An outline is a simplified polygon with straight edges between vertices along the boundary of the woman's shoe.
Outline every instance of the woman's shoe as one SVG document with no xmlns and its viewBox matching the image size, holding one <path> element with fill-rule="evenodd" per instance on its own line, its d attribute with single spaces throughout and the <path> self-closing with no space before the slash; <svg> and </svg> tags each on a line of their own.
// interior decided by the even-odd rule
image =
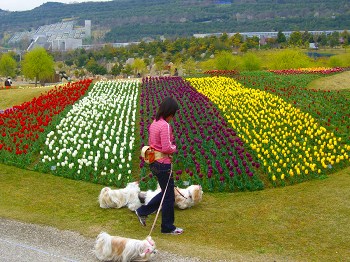
<svg viewBox="0 0 350 262">
<path fill-rule="evenodd" d="M 183 229 L 179 228 L 175 228 L 173 231 L 169 232 L 161 232 L 164 234 L 179 235 L 183 233 L 185 231 Z"/>
<path fill-rule="evenodd" d="M 142 226 L 146 226 L 146 220 L 147 216 L 142 216 L 138 214 L 137 210 L 135 210 L 135 213 L 138 218 L 140 223 Z"/>
</svg>

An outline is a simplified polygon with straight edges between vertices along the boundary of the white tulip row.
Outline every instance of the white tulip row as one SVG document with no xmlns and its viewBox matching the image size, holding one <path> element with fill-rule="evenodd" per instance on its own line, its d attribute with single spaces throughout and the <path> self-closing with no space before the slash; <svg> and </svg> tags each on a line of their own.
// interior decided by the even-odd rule
<svg viewBox="0 0 350 262">
<path fill-rule="evenodd" d="M 45 149 L 41 152 L 42 158 L 42 163 L 58 173 L 63 172 L 71 172 L 71 175 L 83 178 L 93 176 L 94 180 L 98 181 L 102 176 L 107 176 L 108 181 L 119 183 L 121 179 L 125 182 L 132 180 L 131 173 L 132 152 L 134 147 L 135 137 L 135 129 L 136 113 L 139 90 L 139 81 L 103 81 L 97 82 L 85 97 L 73 105 L 72 108 L 56 127 L 56 129 L 48 133 L 45 143 Z"/>
</svg>

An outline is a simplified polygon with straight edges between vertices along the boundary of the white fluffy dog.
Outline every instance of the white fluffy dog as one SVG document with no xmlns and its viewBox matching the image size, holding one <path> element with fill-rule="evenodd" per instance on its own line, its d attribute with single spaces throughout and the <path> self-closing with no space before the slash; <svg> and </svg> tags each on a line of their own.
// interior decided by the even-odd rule
<svg viewBox="0 0 350 262">
<path fill-rule="evenodd" d="M 101 208 L 120 208 L 126 206 L 133 211 L 140 207 L 141 203 L 139 199 L 140 188 L 139 187 L 138 182 L 132 182 L 128 183 L 126 187 L 122 189 L 112 189 L 108 187 L 103 187 L 98 198 L 99 203 Z"/>
<path fill-rule="evenodd" d="M 156 248 L 155 243 L 149 235 L 145 240 L 139 240 L 121 237 L 116 236 L 112 236 L 105 232 L 101 232 L 96 239 L 94 252 L 97 258 L 101 261 L 116 261 L 120 262 L 139 261 L 148 261 L 155 256 L 157 252 Z"/>
<path fill-rule="evenodd" d="M 174 189 L 175 197 L 175 204 L 178 208 L 183 209 L 189 208 L 199 203 L 202 199 L 203 191 L 202 192 L 202 187 L 199 185 L 192 185 L 186 188 L 181 188 L 177 187 Z M 152 198 L 158 194 L 161 190 L 158 185 L 158 189 L 154 191 L 150 190 L 144 192 L 145 196 L 145 204 L 148 204 Z"/>
<path fill-rule="evenodd" d="M 203 193 L 202 188 L 200 185 L 192 185 L 184 189 L 179 188 L 175 188 L 175 204 L 178 208 L 183 209 L 189 208 L 197 204 L 202 201 L 202 197 Z"/>
</svg>

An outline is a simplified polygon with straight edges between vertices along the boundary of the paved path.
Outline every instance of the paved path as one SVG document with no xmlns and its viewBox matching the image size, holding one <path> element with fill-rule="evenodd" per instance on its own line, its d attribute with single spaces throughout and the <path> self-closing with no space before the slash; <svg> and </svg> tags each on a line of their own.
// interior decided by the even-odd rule
<svg viewBox="0 0 350 262">
<path fill-rule="evenodd" d="M 67 231 L 63 231 L 50 227 L 24 223 L 0 218 L 0 261 L 5 262 L 26 262 L 30 261 L 41 262 L 68 262 L 98 262 L 92 251 L 94 244 L 94 239 L 86 238 L 75 232 Z M 169 262 L 173 261 L 180 262 L 200 262 L 200 259 L 184 257 L 166 252 L 160 251 L 152 262 Z"/>
</svg>

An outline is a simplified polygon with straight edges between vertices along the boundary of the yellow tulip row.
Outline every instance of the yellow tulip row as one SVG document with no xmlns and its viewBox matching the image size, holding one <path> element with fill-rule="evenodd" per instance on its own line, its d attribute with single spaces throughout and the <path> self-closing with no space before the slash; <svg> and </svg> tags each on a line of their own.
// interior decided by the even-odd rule
<svg viewBox="0 0 350 262">
<path fill-rule="evenodd" d="M 328 70 L 332 68 L 329 67 L 318 67 L 314 68 L 298 68 L 298 70 L 303 71 L 315 71 Z"/>
<path fill-rule="evenodd" d="M 246 88 L 232 79 L 223 77 L 192 78 L 188 79 L 191 85 L 217 105 L 233 128 L 250 147 L 255 151 L 258 158 L 262 162 L 272 181 L 290 179 L 295 176 L 308 176 L 321 174 L 323 169 L 328 169 L 341 162 L 349 160 L 350 145 L 344 145 L 341 139 L 318 124 L 316 120 L 307 113 L 301 111 L 277 96 L 267 92 L 255 89 Z"/>
</svg>

